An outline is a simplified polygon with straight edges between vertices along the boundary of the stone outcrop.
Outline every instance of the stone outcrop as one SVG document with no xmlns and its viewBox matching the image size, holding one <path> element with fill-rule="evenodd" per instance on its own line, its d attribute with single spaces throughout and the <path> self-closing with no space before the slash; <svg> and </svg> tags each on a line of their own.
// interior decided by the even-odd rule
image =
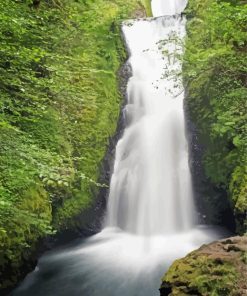
<svg viewBox="0 0 247 296">
<path fill-rule="evenodd" d="M 189 254 L 185 257 L 174 262 L 163 278 L 160 293 L 161 296 L 173 296 L 177 295 L 181 296 L 186 295 L 197 295 L 208 296 L 212 295 L 217 296 L 238 296 L 247 295 L 247 236 L 237 236 L 217 241 L 207 245 L 204 245 L 197 250 Z"/>
</svg>

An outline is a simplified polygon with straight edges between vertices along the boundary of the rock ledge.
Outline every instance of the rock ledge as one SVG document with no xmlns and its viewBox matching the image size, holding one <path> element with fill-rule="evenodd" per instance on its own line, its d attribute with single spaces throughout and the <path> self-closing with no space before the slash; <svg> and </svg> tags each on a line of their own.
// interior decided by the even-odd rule
<svg viewBox="0 0 247 296">
<path fill-rule="evenodd" d="M 247 236 L 236 236 L 214 242 L 208 245 L 204 245 L 197 250 L 189 254 L 185 257 L 174 262 L 162 279 L 162 284 L 160 290 L 160 296 L 177 295 L 181 296 L 186 295 L 218 296 L 238 296 L 247 295 Z"/>
</svg>

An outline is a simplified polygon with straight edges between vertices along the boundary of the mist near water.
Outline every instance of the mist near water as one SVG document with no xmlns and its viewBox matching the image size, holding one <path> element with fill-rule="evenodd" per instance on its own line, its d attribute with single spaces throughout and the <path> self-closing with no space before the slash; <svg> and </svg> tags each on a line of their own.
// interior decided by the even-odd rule
<svg viewBox="0 0 247 296">
<path fill-rule="evenodd" d="M 222 230 L 207 226 L 201 226 L 197 224 L 193 195 L 193 189 L 188 160 L 188 150 L 185 132 L 185 124 L 183 108 L 184 93 L 176 78 L 167 74 L 181 71 L 181 64 L 176 57 L 184 51 L 176 40 L 185 37 L 185 19 L 178 15 L 185 8 L 186 0 L 152 0 L 153 18 L 125 21 L 122 28 L 130 55 L 128 62 L 132 70 L 132 76 L 129 80 L 127 88 L 127 103 L 124 109 L 126 127 L 122 136 L 117 145 L 113 174 L 111 180 L 105 226 L 101 232 L 84 241 L 80 240 L 65 248 L 51 251 L 42 256 L 34 272 L 30 273 L 13 295 L 40 296 L 64 296 L 68 295 L 99 296 L 159 296 L 160 278 L 174 260 L 183 256 L 202 245 L 223 236 Z"/>
</svg>

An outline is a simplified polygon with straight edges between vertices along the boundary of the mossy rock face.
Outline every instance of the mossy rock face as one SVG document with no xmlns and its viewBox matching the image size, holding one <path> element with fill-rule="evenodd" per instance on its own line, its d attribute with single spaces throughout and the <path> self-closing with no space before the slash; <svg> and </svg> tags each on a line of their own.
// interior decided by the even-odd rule
<svg viewBox="0 0 247 296">
<path fill-rule="evenodd" d="M 177 295 L 197 295 L 208 296 L 212 295 L 217 296 L 229 296 L 246 295 L 247 291 L 247 263 L 246 259 L 247 249 L 247 236 L 242 237 L 238 236 L 211 243 L 208 245 L 204 245 L 199 249 L 191 253 L 185 257 L 174 262 L 168 271 L 163 277 L 160 292 L 160 296 Z"/>
<path fill-rule="evenodd" d="M 185 10 L 188 20 L 186 26 L 187 36 L 185 40 L 185 52 L 182 59 L 183 63 L 183 79 L 187 94 L 186 101 L 188 112 L 198 131 L 198 140 L 203 148 L 202 162 L 206 180 L 212 184 L 219 194 L 205 198 L 206 203 L 213 204 L 217 201 L 218 205 L 227 196 L 235 217 L 236 230 L 237 234 L 244 234 L 246 230 L 247 194 L 247 164 L 246 131 L 247 120 L 246 113 L 246 98 L 247 94 L 246 81 L 246 67 L 247 63 L 246 54 L 246 20 L 247 8 L 246 1 L 224 0 L 189 0 L 187 9 Z M 224 210 L 224 204 L 220 210 Z"/>
<path fill-rule="evenodd" d="M 29 271 L 26 267 L 37 255 L 35 251 L 39 242 L 57 232 L 85 230 L 88 220 L 92 220 L 91 210 L 97 201 L 96 197 L 101 189 L 108 187 L 100 180 L 102 161 L 109 146 L 110 139 L 116 132 L 122 98 L 119 91 L 118 70 L 127 58 L 123 43 L 121 39 L 120 24 L 123 19 L 144 16 L 147 1 L 131 0 L 96 0 L 23 1 L 1 0 L 0 5 L 1 41 L 0 72 L 1 85 L 0 100 L 0 255 L 0 293 L 14 285 L 19 278 Z"/>
</svg>

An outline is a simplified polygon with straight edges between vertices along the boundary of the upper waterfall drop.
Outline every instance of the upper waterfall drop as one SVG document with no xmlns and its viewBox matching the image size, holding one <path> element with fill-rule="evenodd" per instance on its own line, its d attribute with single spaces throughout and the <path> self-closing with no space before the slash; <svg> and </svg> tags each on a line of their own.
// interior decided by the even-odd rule
<svg viewBox="0 0 247 296">
<path fill-rule="evenodd" d="M 187 4 L 188 0 L 153 0 L 151 1 L 152 13 L 154 17 L 156 17 L 170 15 L 181 14 L 184 10 Z"/>
</svg>

